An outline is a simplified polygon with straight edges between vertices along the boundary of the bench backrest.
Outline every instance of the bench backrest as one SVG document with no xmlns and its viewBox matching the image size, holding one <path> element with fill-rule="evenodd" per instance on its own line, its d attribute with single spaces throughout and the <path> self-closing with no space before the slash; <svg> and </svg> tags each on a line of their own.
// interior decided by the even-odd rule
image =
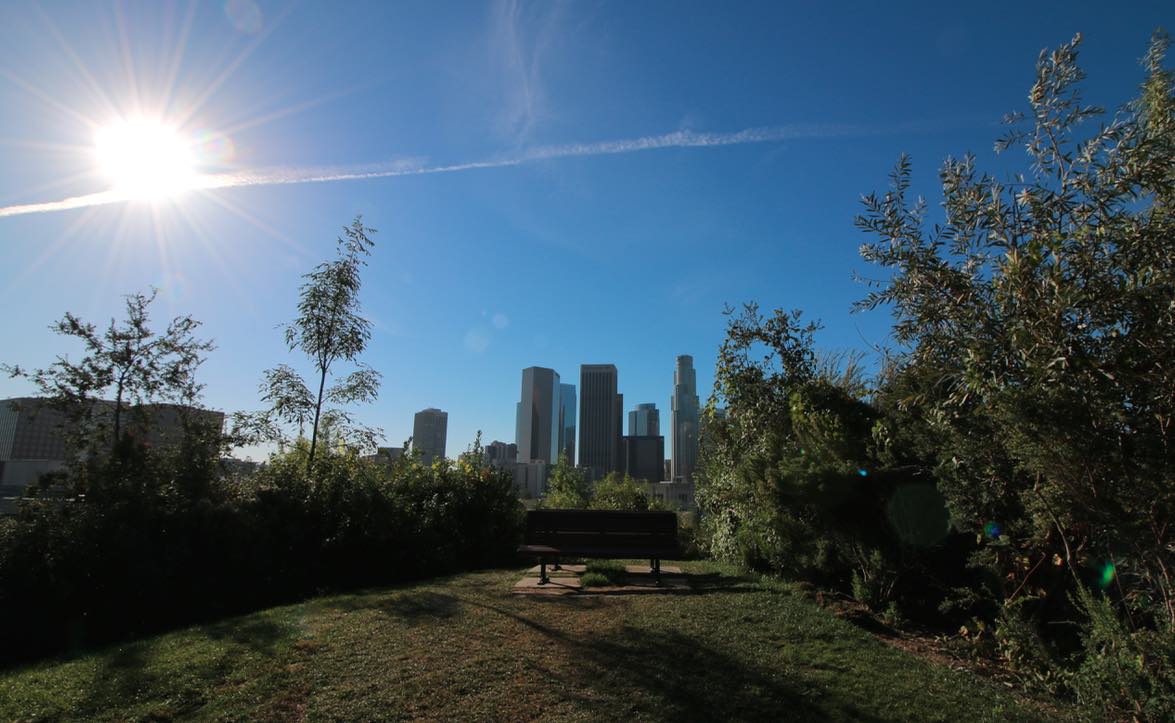
<svg viewBox="0 0 1175 723">
<path fill-rule="evenodd" d="M 668 510 L 651 512 L 565 509 L 528 511 L 527 515 L 526 544 L 545 545 L 570 550 L 581 548 L 658 549 L 676 548 L 677 514 Z"/>
</svg>

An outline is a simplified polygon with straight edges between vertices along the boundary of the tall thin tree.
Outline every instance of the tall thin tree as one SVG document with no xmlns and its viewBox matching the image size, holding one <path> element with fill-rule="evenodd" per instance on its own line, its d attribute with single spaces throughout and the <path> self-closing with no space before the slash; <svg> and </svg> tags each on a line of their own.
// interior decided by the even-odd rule
<svg viewBox="0 0 1175 723">
<path fill-rule="evenodd" d="M 316 394 L 290 367 L 283 365 L 266 372 L 261 388 L 264 399 L 271 404 L 270 413 L 283 422 L 298 424 L 300 434 L 306 421 L 312 422 L 308 466 L 313 464 L 321 429 L 328 425 L 338 433 L 357 437 L 368 443 L 374 439 L 373 430 L 352 423 L 350 415 L 340 409 L 324 409 L 324 403 L 346 404 L 375 401 L 381 376 L 377 371 L 356 361 L 371 337 L 371 321 L 362 316 L 359 299 L 361 272 L 374 245 L 371 236 L 376 230 L 365 226 L 358 215 L 337 240 L 337 257 L 321 264 L 304 276 L 296 318 L 285 327 L 285 340 L 290 351 L 300 350 L 311 359 L 318 377 Z M 356 363 L 359 368 L 328 388 L 327 381 L 338 361 Z"/>
</svg>

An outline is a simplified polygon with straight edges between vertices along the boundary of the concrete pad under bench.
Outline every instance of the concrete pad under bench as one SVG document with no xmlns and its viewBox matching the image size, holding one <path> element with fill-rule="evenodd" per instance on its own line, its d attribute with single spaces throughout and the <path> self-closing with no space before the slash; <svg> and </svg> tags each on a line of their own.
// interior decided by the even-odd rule
<svg viewBox="0 0 1175 723">
<path fill-rule="evenodd" d="M 663 578 L 659 586 L 650 577 L 641 579 L 629 579 L 623 586 L 593 586 L 582 590 L 583 594 L 619 595 L 630 594 L 646 594 L 669 593 L 688 591 L 690 587 L 688 580 L 681 578 Z"/>
<path fill-rule="evenodd" d="M 562 577 L 551 579 L 547 584 L 540 584 L 540 577 L 524 577 L 514 585 L 512 592 L 518 594 L 559 595 L 574 594 L 582 591 L 582 583 L 578 577 Z"/>
<path fill-rule="evenodd" d="M 558 576 L 583 574 L 586 570 L 586 564 L 563 564 L 557 571 L 550 562 L 547 566 L 548 576 L 553 577 Z M 540 574 L 540 565 L 535 565 L 527 570 L 526 573 L 536 575 Z"/>
<path fill-rule="evenodd" d="M 652 571 L 648 565 L 626 565 L 625 568 L 626 573 L 632 575 L 653 575 Z M 676 566 L 662 565 L 660 571 L 662 575 L 683 575 L 681 568 Z"/>
</svg>

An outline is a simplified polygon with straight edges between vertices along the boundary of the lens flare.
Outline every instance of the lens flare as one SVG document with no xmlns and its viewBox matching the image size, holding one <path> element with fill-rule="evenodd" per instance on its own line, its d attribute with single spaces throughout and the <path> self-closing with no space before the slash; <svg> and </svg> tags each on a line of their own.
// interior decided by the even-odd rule
<svg viewBox="0 0 1175 723">
<path fill-rule="evenodd" d="M 1001 536 L 1002 532 L 1001 526 L 997 522 L 991 521 L 984 525 L 984 535 L 990 539 L 997 539 Z"/>
<path fill-rule="evenodd" d="M 859 468 L 858 471 L 859 476 L 864 477 L 868 476 L 868 471 L 863 468 Z"/>
<path fill-rule="evenodd" d="M 1106 588 L 1112 583 L 1116 576 L 1116 568 L 1113 562 L 1108 562 L 1103 566 L 1101 574 L 1100 582 L 1101 588 Z"/>
<path fill-rule="evenodd" d="M 235 159 L 235 146 L 230 138 L 216 131 L 202 129 L 192 134 L 193 141 L 192 148 L 204 166 L 226 166 Z"/>
</svg>

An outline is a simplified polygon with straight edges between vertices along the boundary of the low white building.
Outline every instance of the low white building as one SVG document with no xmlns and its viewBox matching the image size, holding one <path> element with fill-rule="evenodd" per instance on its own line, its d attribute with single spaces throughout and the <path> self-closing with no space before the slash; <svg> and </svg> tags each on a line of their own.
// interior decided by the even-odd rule
<svg viewBox="0 0 1175 723">
<path fill-rule="evenodd" d="M 44 474 L 64 469 L 67 458 L 67 436 L 69 421 L 65 415 L 51 406 L 48 399 L 33 397 L 0 400 L 0 497 L 19 495 L 27 485 L 35 483 Z M 223 427 L 224 413 L 170 404 L 149 404 L 124 408 L 122 421 L 123 429 L 147 446 L 166 449 L 183 439 L 185 416 L 195 414 L 218 429 Z M 113 401 L 96 400 L 95 423 L 109 430 L 112 425 Z"/>
</svg>

